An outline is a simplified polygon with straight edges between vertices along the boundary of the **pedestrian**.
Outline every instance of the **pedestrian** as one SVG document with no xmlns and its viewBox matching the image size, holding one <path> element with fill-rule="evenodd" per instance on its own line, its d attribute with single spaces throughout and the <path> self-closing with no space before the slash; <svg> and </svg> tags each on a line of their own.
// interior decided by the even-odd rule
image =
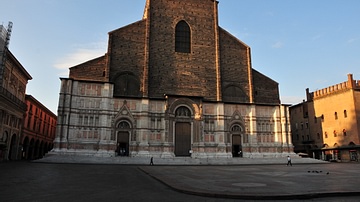
<svg viewBox="0 0 360 202">
<path fill-rule="evenodd" d="M 288 165 L 292 166 L 292 164 L 290 156 L 287 156 L 287 166 L 290 166 Z"/>
<path fill-rule="evenodd" d="M 150 165 L 154 165 L 153 161 L 153 157 L 151 157 L 150 161 Z"/>
</svg>

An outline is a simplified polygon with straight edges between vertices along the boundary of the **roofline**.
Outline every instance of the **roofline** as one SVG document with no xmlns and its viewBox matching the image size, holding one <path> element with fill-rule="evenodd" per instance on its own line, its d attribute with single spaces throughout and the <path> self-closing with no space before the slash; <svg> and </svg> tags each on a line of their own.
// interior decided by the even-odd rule
<svg viewBox="0 0 360 202">
<path fill-rule="evenodd" d="M 57 115 L 56 115 L 50 110 L 35 98 L 31 95 L 29 94 L 25 94 L 25 100 L 31 100 L 37 104 L 38 105 L 42 107 L 46 111 L 50 114 L 53 115 L 57 120 Z"/>
<path fill-rule="evenodd" d="M 8 48 L 5 48 L 5 50 L 8 54 L 9 52 L 9 55 L 15 62 L 20 68 L 20 69 L 24 75 L 28 77 L 28 80 L 32 80 L 32 77 L 31 76 L 22 65 L 12 53 Z"/>
</svg>

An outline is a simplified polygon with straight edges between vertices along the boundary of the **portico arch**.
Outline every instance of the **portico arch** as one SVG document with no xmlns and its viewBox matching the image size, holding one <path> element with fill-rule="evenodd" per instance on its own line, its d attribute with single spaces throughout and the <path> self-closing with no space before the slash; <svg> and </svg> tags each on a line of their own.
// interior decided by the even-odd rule
<svg viewBox="0 0 360 202">
<path fill-rule="evenodd" d="M 116 141 L 116 149 L 115 151 L 117 156 L 129 156 L 129 152 L 130 136 L 132 128 L 132 126 L 131 122 L 125 119 L 120 119 L 116 125 L 116 137 L 115 135 Z"/>
<path fill-rule="evenodd" d="M 242 145 L 243 141 L 243 135 L 244 131 L 243 126 L 239 123 L 235 123 L 231 125 L 230 130 L 231 138 L 232 152 L 232 156 L 235 157 L 243 157 Z"/>
</svg>

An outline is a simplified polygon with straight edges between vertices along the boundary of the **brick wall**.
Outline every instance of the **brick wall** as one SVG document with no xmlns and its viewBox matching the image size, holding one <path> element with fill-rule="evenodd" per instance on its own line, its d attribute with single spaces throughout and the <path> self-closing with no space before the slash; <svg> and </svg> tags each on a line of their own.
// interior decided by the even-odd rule
<svg viewBox="0 0 360 202">
<path fill-rule="evenodd" d="M 145 62 L 146 57 L 145 53 L 145 47 L 147 46 L 146 37 L 146 21 L 142 20 L 129 25 L 109 33 L 109 49 L 110 73 L 109 78 L 110 82 L 116 83 L 119 82 L 119 75 L 132 73 L 131 74 L 140 84 L 139 91 L 146 95 L 147 78 L 147 66 Z M 115 93 L 117 90 L 115 88 Z"/>
<path fill-rule="evenodd" d="M 106 61 L 107 57 L 106 56 L 102 56 L 102 57 L 97 58 L 84 63 L 70 68 L 69 78 L 80 80 L 101 81 L 105 82 L 107 81 L 106 74 Z"/>
<path fill-rule="evenodd" d="M 165 1 L 151 1 L 150 6 L 150 26 L 149 75 L 149 97 L 161 97 L 165 94 L 174 94 L 188 96 L 201 96 L 208 100 L 216 100 L 216 53 L 215 42 L 216 38 L 214 32 L 215 28 L 214 18 L 216 17 L 214 11 L 214 2 L 207 0 L 194 0 L 180 1 L 169 0 Z M 175 52 L 175 27 L 180 20 L 184 20 L 189 25 L 191 32 L 191 53 L 179 53 Z"/>
<path fill-rule="evenodd" d="M 254 93 L 254 101 L 255 103 L 268 104 L 280 104 L 279 93 L 278 87 L 278 83 L 267 77 L 259 72 L 253 69 L 252 73 L 253 77 Z"/>
<path fill-rule="evenodd" d="M 236 38 L 226 31 L 220 28 L 220 51 L 221 57 L 220 61 L 221 71 L 222 89 L 223 93 L 223 101 L 240 102 L 250 102 L 250 96 L 249 70 L 249 66 L 250 62 L 248 56 L 248 46 L 247 46 Z M 233 85 L 239 88 L 239 93 L 234 92 L 230 89 Z"/>
</svg>

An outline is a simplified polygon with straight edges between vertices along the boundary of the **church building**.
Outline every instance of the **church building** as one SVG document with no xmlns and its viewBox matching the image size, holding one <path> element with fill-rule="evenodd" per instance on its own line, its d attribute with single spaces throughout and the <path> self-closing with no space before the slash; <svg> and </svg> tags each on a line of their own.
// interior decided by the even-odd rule
<svg viewBox="0 0 360 202">
<path fill-rule="evenodd" d="M 155 157 L 162 158 L 184 157 L 201 158 L 223 158 L 244 157 L 249 158 L 282 157 L 293 153 L 293 146 L 291 142 L 289 116 L 289 106 L 280 104 L 278 83 L 252 68 L 251 61 L 250 47 L 219 26 L 218 17 L 218 1 L 212 0 L 146 0 L 143 16 L 141 20 L 109 32 L 108 49 L 104 55 L 70 68 L 69 78 L 61 78 L 61 85 L 58 110 L 58 119 L 53 152 L 61 154 L 105 156 Z"/>
</svg>

